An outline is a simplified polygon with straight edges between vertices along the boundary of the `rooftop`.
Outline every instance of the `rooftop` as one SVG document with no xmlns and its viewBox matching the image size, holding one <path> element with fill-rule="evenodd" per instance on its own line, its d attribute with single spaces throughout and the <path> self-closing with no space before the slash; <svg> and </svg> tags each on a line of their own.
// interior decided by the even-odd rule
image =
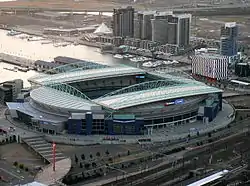
<svg viewBox="0 0 250 186">
<path fill-rule="evenodd" d="M 132 92 L 110 96 L 99 98 L 94 100 L 95 103 L 99 104 L 112 109 L 117 110 L 129 107 L 160 101 L 181 98 L 192 96 L 205 94 L 223 92 L 222 90 L 212 87 L 207 86 L 204 84 L 185 84 L 183 85 L 178 85 L 166 87 L 162 87 L 140 91 Z"/>
<path fill-rule="evenodd" d="M 90 69 L 78 71 L 74 71 L 62 73 L 51 75 L 43 76 L 29 79 L 30 82 L 36 83 L 42 85 L 44 85 L 54 83 L 66 83 L 84 81 L 97 79 L 102 78 L 107 78 L 121 76 L 144 74 L 146 73 L 146 72 L 140 69 L 132 67 L 126 66 L 112 66 L 114 67 L 109 67 L 97 69 Z"/>
<path fill-rule="evenodd" d="M 51 122 L 56 124 L 57 123 L 63 122 L 67 120 L 67 117 L 57 116 L 59 115 L 54 115 L 37 110 L 32 107 L 29 102 L 20 103 L 18 102 L 6 102 L 7 105 L 10 110 L 12 109 L 17 110 L 23 113 L 33 117 L 35 119 L 41 120 L 42 119 L 44 121 Z"/>
<path fill-rule="evenodd" d="M 38 103 L 52 107 L 62 109 L 64 110 L 75 111 L 91 110 L 91 107 L 96 106 L 98 106 L 97 105 L 91 102 L 86 99 L 72 95 L 63 91 L 60 91 L 53 88 L 47 87 L 41 87 L 31 91 L 30 95 L 32 99 L 33 100 Z"/>
<path fill-rule="evenodd" d="M 236 22 L 227 22 L 226 24 L 225 22 L 225 27 L 235 27 L 237 25 Z"/>
<path fill-rule="evenodd" d="M 194 56 L 205 57 L 203 58 L 217 59 L 224 59 L 228 58 L 228 56 L 220 55 L 221 54 L 209 53 L 204 53 L 202 52 L 197 54 Z"/>
</svg>

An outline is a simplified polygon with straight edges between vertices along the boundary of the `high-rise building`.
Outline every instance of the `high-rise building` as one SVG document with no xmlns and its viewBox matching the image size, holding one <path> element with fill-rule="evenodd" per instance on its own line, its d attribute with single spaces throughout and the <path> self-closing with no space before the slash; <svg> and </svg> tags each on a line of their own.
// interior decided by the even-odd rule
<svg viewBox="0 0 250 186">
<path fill-rule="evenodd" d="M 221 27 L 221 31 L 220 46 L 220 51 L 221 55 L 230 56 L 238 55 L 237 54 L 238 48 L 237 44 L 238 30 L 238 26 L 235 22 L 231 22 L 229 23 L 225 23 L 225 25 Z"/>
<path fill-rule="evenodd" d="M 184 47 L 189 45 L 190 41 L 190 37 L 191 31 L 190 32 L 191 20 L 191 14 L 179 14 L 177 15 L 169 15 L 168 18 L 168 31 L 167 29 L 168 35 L 168 43 L 171 44 L 175 44 L 179 46 L 180 47 Z"/>
<path fill-rule="evenodd" d="M 176 15 L 170 12 L 166 13 L 164 14 L 166 15 L 155 15 L 154 19 L 152 19 L 152 24 L 153 28 L 152 31 L 153 35 L 152 40 L 155 41 L 159 42 L 159 41 L 164 44 L 171 44 L 176 45 L 180 47 L 184 47 L 189 45 L 190 39 L 190 35 L 191 15 L 189 14 L 182 14 Z"/>
<path fill-rule="evenodd" d="M 129 37 L 133 37 L 134 35 L 134 8 L 133 8 L 130 6 L 126 8 L 116 9 L 114 9 L 113 14 L 113 32 L 114 36 Z"/>
<path fill-rule="evenodd" d="M 142 31 L 141 35 L 141 39 L 146 40 L 152 40 L 152 28 L 151 19 L 155 18 L 154 17 L 155 11 L 146 11 L 148 12 L 144 12 L 143 15 Z"/>
<path fill-rule="evenodd" d="M 139 39 L 143 38 L 142 37 L 142 32 L 143 18 L 143 14 L 141 13 L 136 13 L 134 16 L 134 38 Z"/>
<path fill-rule="evenodd" d="M 151 19 L 152 29 L 152 41 L 165 45 L 168 41 L 168 18 L 167 20 L 168 15 L 172 14 L 172 12 L 162 12 L 155 14 L 155 15 L 153 19 Z"/>
<path fill-rule="evenodd" d="M 190 28 L 191 24 L 191 14 L 183 14 L 179 15 L 176 15 L 178 19 L 177 34 L 177 45 L 183 47 L 188 46 L 190 41 L 191 32 Z"/>
</svg>

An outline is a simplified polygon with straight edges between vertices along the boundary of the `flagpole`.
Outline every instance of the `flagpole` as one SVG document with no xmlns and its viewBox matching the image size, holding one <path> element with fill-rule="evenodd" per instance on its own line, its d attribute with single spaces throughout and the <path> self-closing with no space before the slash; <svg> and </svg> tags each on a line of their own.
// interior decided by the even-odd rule
<svg viewBox="0 0 250 186">
<path fill-rule="evenodd" d="M 53 171 L 55 171 L 55 156 L 56 146 L 55 142 L 53 142 L 52 147 L 53 153 L 52 151 L 53 155 Z"/>
</svg>

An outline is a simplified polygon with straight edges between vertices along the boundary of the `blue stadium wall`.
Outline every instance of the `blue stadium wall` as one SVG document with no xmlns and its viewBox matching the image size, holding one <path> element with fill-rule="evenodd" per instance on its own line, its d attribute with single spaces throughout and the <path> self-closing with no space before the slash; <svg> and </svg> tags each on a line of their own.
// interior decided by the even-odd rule
<svg viewBox="0 0 250 186">
<path fill-rule="evenodd" d="M 81 134 L 85 135 L 98 134 L 119 135 L 125 134 L 128 135 L 138 135 L 143 134 L 144 120 L 138 119 L 108 119 L 100 121 L 98 127 L 93 125 L 94 121 L 92 115 L 93 114 L 88 114 L 85 119 L 70 119 L 68 120 L 66 129 L 67 129 L 69 134 Z"/>
</svg>

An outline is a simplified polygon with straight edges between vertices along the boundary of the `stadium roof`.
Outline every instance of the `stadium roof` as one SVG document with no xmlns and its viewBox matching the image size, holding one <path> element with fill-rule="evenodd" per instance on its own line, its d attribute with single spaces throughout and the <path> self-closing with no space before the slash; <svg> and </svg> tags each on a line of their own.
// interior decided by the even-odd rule
<svg viewBox="0 0 250 186">
<path fill-rule="evenodd" d="M 141 74 L 145 74 L 146 72 L 140 69 L 132 67 L 126 66 L 121 66 L 123 65 L 119 66 L 116 66 L 103 68 L 97 69 L 92 69 L 77 71 L 62 73 L 51 75 L 43 76 L 29 79 L 29 81 L 37 84 L 44 85 L 54 83 L 67 83 L 91 80 L 102 78 L 107 78 L 121 76 L 134 75 Z"/>
<path fill-rule="evenodd" d="M 185 97 L 199 95 L 213 93 L 223 92 L 222 90 L 212 87 L 207 86 L 204 84 L 184 84 L 184 85 L 165 87 L 163 87 L 152 89 L 127 93 L 104 97 L 93 100 L 96 103 L 112 109 L 117 110 L 134 106 L 160 101 L 172 99 L 185 98 Z"/>
<path fill-rule="evenodd" d="M 51 122 L 56 124 L 57 123 L 63 122 L 67 120 L 68 119 L 65 115 L 65 117 L 57 115 L 54 115 L 52 112 L 51 114 L 44 112 L 41 111 L 33 108 L 29 102 L 20 103 L 18 102 L 7 102 L 6 104 L 10 110 L 17 110 L 23 113 L 33 117 L 35 119 Z"/>
<path fill-rule="evenodd" d="M 71 111 L 76 111 L 91 110 L 92 107 L 97 105 L 87 100 L 70 94 L 66 92 L 61 91 L 48 87 L 40 87 L 31 91 L 30 95 L 32 99 L 33 100 L 38 103 L 50 106 L 50 107 L 59 108 Z"/>
</svg>

